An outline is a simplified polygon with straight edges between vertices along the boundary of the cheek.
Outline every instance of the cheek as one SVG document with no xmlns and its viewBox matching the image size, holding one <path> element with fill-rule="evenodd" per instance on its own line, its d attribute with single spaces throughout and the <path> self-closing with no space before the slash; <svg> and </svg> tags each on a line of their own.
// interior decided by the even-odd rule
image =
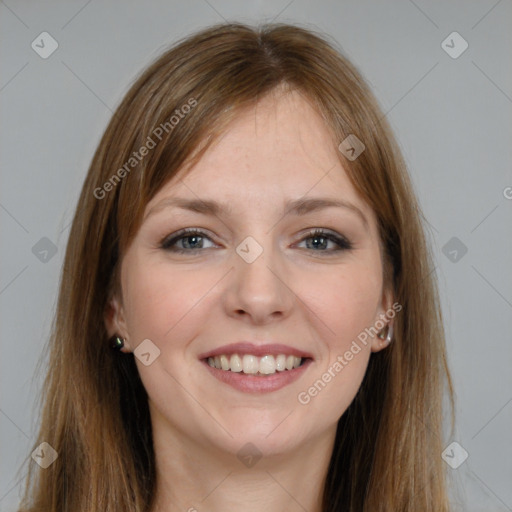
<svg viewBox="0 0 512 512">
<path fill-rule="evenodd" d="M 356 394 L 364 377 L 370 356 L 370 338 L 365 331 L 373 325 L 380 305 L 382 280 L 378 264 L 372 265 L 355 264 L 349 265 L 340 271 L 330 275 L 329 279 L 323 278 L 317 281 L 316 292 L 310 295 L 312 310 L 314 306 L 319 319 L 325 319 L 326 328 L 322 328 L 324 348 L 323 355 L 308 385 L 299 397 L 299 402 L 307 406 L 312 414 L 321 414 L 328 417 L 326 421 L 336 421 L 349 406 Z M 317 321 L 318 325 L 323 322 Z"/>
<path fill-rule="evenodd" d="M 218 279 L 211 275 L 198 275 L 197 270 L 182 268 L 178 271 L 171 265 L 159 262 L 150 264 L 134 257 L 131 261 L 127 261 L 127 270 L 124 276 L 123 290 L 126 296 L 126 318 L 130 334 L 137 340 L 150 339 L 161 348 L 165 347 L 166 340 L 173 339 L 173 345 L 179 339 L 187 339 L 186 334 L 183 330 L 196 323 L 190 321 L 201 300 Z"/>
<path fill-rule="evenodd" d="M 359 333 L 373 324 L 381 298 L 380 294 L 381 288 L 381 281 L 379 277 L 368 273 L 361 273 L 352 275 L 342 283 L 343 288 L 338 295 L 338 313 L 331 316 L 335 321 L 334 330 L 339 333 L 338 340 L 342 342 L 342 346 L 348 344 L 357 337 Z"/>
<path fill-rule="evenodd" d="M 373 325 L 377 315 L 381 300 L 382 278 L 378 264 L 371 264 L 355 263 L 316 280 L 315 292 L 310 294 L 310 300 L 314 302 L 314 308 L 319 312 L 318 316 L 323 320 L 328 328 L 327 334 L 328 345 L 331 350 L 344 351 L 361 332 Z"/>
</svg>

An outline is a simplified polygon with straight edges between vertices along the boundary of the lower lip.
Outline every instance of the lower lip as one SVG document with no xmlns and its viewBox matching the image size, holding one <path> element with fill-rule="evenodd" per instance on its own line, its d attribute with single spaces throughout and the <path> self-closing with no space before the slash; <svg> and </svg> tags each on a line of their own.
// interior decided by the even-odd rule
<svg viewBox="0 0 512 512">
<path fill-rule="evenodd" d="M 264 376 L 247 375 L 242 372 L 235 372 L 218 369 L 210 366 L 206 360 L 202 360 L 202 362 L 213 376 L 219 380 L 242 392 L 251 393 L 263 393 L 276 391 L 296 381 L 307 369 L 312 362 L 312 359 L 307 359 L 302 365 L 295 369 L 278 372 Z"/>
</svg>

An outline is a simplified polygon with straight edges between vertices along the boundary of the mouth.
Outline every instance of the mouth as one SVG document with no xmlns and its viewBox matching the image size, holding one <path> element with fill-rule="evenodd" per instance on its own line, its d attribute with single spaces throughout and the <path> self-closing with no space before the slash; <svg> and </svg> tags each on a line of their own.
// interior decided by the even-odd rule
<svg viewBox="0 0 512 512">
<path fill-rule="evenodd" d="M 200 355 L 199 359 L 211 375 L 222 382 L 240 391 L 257 393 L 275 391 L 297 380 L 306 370 L 309 365 L 313 363 L 313 358 L 311 354 L 289 346 L 276 344 L 270 345 L 255 345 L 251 343 L 238 343 L 228 345 Z"/>
<path fill-rule="evenodd" d="M 226 354 L 222 354 L 219 356 L 205 358 L 205 360 L 210 367 L 227 372 L 240 373 L 246 375 L 253 375 L 263 377 L 274 374 L 277 372 L 288 372 L 300 367 L 311 358 L 305 358 L 298 356 L 282 354 L 275 355 L 269 354 L 259 357 L 253 354 L 245 354 L 241 355 L 237 354 L 230 355 Z"/>
</svg>

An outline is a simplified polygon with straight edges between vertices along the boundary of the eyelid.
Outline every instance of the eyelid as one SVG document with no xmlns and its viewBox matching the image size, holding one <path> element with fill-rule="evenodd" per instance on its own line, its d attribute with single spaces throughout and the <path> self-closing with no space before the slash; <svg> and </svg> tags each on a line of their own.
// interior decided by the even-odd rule
<svg viewBox="0 0 512 512">
<path fill-rule="evenodd" d="M 165 249 L 169 250 L 170 244 L 188 236 L 196 235 L 201 237 L 210 239 L 213 243 L 213 238 L 211 234 L 207 230 L 203 228 L 187 227 L 165 236 L 159 243 L 159 247 Z M 190 250 L 185 252 L 191 252 Z"/>
<path fill-rule="evenodd" d="M 309 228 L 306 232 L 302 234 L 300 239 L 298 243 L 302 243 L 309 238 L 318 237 L 322 237 L 334 242 L 338 245 L 338 249 L 327 251 L 312 251 L 315 252 L 330 254 L 335 253 L 343 251 L 349 251 L 354 249 L 354 244 L 344 235 L 333 230 L 326 228 Z"/>
</svg>

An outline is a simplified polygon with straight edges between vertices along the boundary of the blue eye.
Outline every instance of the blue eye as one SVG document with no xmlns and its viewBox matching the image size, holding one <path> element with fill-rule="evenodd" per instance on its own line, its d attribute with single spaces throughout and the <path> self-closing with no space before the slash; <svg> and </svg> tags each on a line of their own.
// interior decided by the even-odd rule
<svg viewBox="0 0 512 512">
<path fill-rule="evenodd" d="M 306 242 L 307 248 L 313 250 L 314 248 L 323 250 L 313 252 L 320 252 L 329 253 L 346 250 L 347 251 L 352 249 L 353 247 L 352 243 L 344 237 L 322 229 L 315 229 L 310 232 L 307 237 L 303 238 L 301 242 Z M 338 246 L 331 250 L 326 250 L 329 242 L 336 244 Z"/>
<path fill-rule="evenodd" d="M 194 251 L 200 249 L 204 249 L 203 242 L 205 239 L 210 240 L 203 231 L 192 228 L 186 228 L 175 234 L 172 238 L 164 240 L 161 244 L 161 248 L 173 252 L 182 253 Z M 175 247 L 180 242 L 184 242 L 183 247 Z"/>
<path fill-rule="evenodd" d="M 212 242 L 205 232 L 194 228 L 186 228 L 178 232 L 171 237 L 163 240 L 160 245 L 162 249 L 170 252 L 181 253 L 191 253 L 203 249 L 207 249 L 212 247 L 204 247 L 205 240 Z M 330 254 L 334 252 L 351 250 L 353 246 L 351 242 L 343 236 L 321 229 L 316 229 L 309 232 L 299 243 L 306 242 L 306 249 L 314 252 Z M 335 248 L 328 248 L 329 243 L 335 243 Z"/>
</svg>

